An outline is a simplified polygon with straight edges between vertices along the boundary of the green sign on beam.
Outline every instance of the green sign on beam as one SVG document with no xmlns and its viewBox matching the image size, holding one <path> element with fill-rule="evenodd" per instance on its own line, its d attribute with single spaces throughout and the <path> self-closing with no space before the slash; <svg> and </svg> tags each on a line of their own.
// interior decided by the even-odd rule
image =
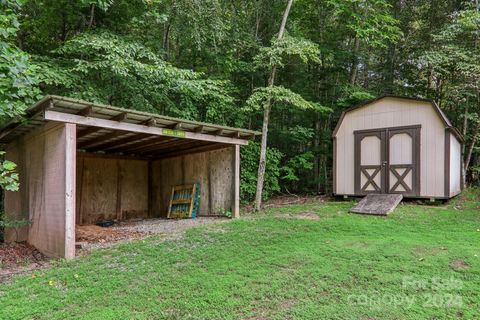
<svg viewBox="0 0 480 320">
<path fill-rule="evenodd" d="M 162 133 L 165 135 L 172 136 L 176 137 L 185 138 L 185 131 L 169 129 L 162 129 Z"/>
</svg>

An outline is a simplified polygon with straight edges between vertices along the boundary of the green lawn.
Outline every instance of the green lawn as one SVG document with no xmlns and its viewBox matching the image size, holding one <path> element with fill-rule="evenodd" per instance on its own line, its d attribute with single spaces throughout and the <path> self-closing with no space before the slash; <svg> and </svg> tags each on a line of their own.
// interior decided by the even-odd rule
<svg viewBox="0 0 480 320">
<path fill-rule="evenodd" d="M 89 256 L 70 262 L 60 261 L 49 269 L 36 272 L 34 276 L 19 276 L 0 288 L 0 318 L 5 319 L 289 319 L 409 319 L 479 318 L 480 304 L 480 193 L 470 191 L 462 198 L 444 206 L 403 205 L 388 218 L 348 214 L 352 202 L 330 202 L 286 207 L 270 210 L 256 217 L 246 217 L 231 222 L 189 230 L 183 239 L 167 241 L 155 237 L 95 252 Z M 307 212 L 318 215 L 318 220 L 298 219 L 293 216 Z"/>
</svg>

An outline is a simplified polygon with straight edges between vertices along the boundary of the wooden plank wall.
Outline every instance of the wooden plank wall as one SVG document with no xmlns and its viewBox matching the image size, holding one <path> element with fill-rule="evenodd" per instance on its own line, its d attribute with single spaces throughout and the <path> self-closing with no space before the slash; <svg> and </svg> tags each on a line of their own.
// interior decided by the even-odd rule
<svg viewBox="0 0 480 320">
<path fill-rule="evenodd" d="M 235 146 L 218 150 L 152 161 L 152 198 L 151 211 L 154 216 L 166 217 L 168 210 L 168 205 L 172 187 L 176 185 L 189 184 L 200 182 L 201 186 L 201 194 L 199 215 L 211 215 L 220 214 L 226 210 L 231 210 L 234 203 L 234 195 L 235 153 Z"/>
<path fill-rule="evenodd" d="M 46 255 L 58 257 L 73 258 L 75 254 L 74 222 L 73 209 L 75 205 L 75 197 L 70 196 L 74 193 L 75 175 L 74 170 L 75 166 L 76 140 L 75 124 L 62 124 L 50 123 L 24 136 L 19 138 L 7 147 L 7 157 L 17 163 L 21 183 L 19 192 L 7 192 L 5 196 L 5 211 L 10 215 L 18 217 L 28 216 L 31 221 L 30 227 L 21 231 L 19 240 L 26 240 Z M 13 230 L 7 230 L 7 240 L 15 240 Z"/>
<path fill-rule="evenodd" d="M 76 220 L 77 224 L 91 224 L 106 219 L 118 219 L 122 220 L 134 218 L 148 218 L 148 180 L 148 161 L 140 159 L 128 159 L 95 155 L 84 153 L 79 153 L 77 157 L 77 197 Z"/>
</svg>

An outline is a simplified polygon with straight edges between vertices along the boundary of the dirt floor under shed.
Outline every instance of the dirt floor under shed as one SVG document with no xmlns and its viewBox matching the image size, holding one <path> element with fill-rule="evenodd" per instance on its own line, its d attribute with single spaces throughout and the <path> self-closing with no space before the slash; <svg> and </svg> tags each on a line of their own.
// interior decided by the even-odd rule
<svg viewBox="0 0 480 320">
<path fill-rule="evenodd" d="M 199 217 L 195 219 L 189 219 L 177 220 L 161 218 L 120 221 L 109 227 L 102 227 L 95 225 L 76 225 L 76 256 L 84 255 L 93 249 L 104 248 L 108 247 L 117 243 L 143 238 L 152 235 L 163 235 L 167 239 L 174 238 L 180 236 L 182 232 L 190 228 L 197 226 L 224 222 L 229 220 L 228 218 L 214 217 Z"/>
</svg>

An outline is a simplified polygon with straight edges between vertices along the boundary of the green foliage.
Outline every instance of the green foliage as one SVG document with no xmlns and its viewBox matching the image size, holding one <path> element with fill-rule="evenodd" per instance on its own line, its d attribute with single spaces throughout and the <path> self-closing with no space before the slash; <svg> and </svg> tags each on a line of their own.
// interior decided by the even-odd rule
<svg viewBox="0 0 480 320">
<path fill-rule="evenodd" d="M 232 211 L 230 210 L 228 210 L 224 208 L 219 208 L 215 210 L 216 213 L 224 216 L 230 218 L 232 218 Z"/>
<path fill-rule="evenodd" d="M 288 57 L 297 56 L 303 63 L 307 63 L 311 62 L 319 64 L 321 63 L 320 52 L 318 45 L 306 39 L 284 35 L 283 39 L 272 38 L 270 47 L 262 47 L 254 59 L 255 64 L 260 68 L 266 68 L 270 69 L 274 66 L 279 67 L 285 67 L 285 59 Z"/>
<path fill-rule="evenodd" d="M 335 18 L 340 19 L 344 21 L 349 31 L 356 37 L 364 41 L 369 45 L 375 47 L 385 47 L 390 43 L 394 43 L 400 39 L 401 31 L 398 25 L 398 21 L 389 13 L 392 7 L 386 0 L 348 0 L 344 1 L 332 0 L 326 2 L 333 7 L 333 13 Z"/>
<path fill-rule="evenodd" d="M 19 178 L 18 173 L 15 172 L 16 166 L 14 162 L 7 160 L 2 160 L 0 163 L 0 188 L 10 191 L 18 191 L 19 185 Z M 4 157 L 5 152 L 0 150 L 0 156 Z"/>
<path fill-rule="evenodd" d="M 81 4 L 87 7 L 94 6 L 95 6 L 106 12 L 110 6 L 114 3 L 114 0 L 80 0 Z"/>
<path fill-rule="evenodd" d="M 244 201 L 250 201 L 254 198 L 256 191 L 257 176 L 260 151 L 260 144 L 256 142 L 251 142 L 246 146 L 242 146 L 241 151 L 241 182 L 240 186 L 241 198 Z M 280 166 L 280 162 L 283 156 L 283 154 L 274 148 L 267 148 L 264 190 L 262 196 L 266 199 L 280 190 L 279 179 L 281 173 Z"/>
<path fill-rule="evenodd" d="M 331 109 L 322 106 L 317 103 L 311 102 L 306 100 L 300 95 L 282 86 L 274 86 L 272 87 L 264 87 L 256 88 L 253 93 L 246 102 L 245 110 L 251 111 L 260 109 L 269 101 L 273 104 L 284 104 L 289 105 L 301 110 L 313 110 L 319 112 L 327 112 Z"/>
<path fill-rule="evenodd" d="M 228 83 L 221 80 L 202 79 L 202 74 L 187 70 L 177 68 L 166 62 L 154 52 L 136 41 L 101 30 L 86 32 L 66 42 L 62 46 L 55 50 L 56 58 L 38 62 L 47 72 L 43 79 L 44 83 L 54 85 L 59 93 L 88 100 L 147 111 L 178 116 L 183 118 L 208 120 L 223 123 L 229 116 L 229 112 L 233 104 L 233 100 L 229 95 Z M 58 79 L 66 79 L 68 74 L 73 77 L 59 83 Z"/>
<path fill-rule="evenodd" d="M 285 7 L 285 1 L 217 0 L 42 0 L 0 0 L 0 118 L 16 117 L 41 94 L 58 94 L 134 109 L 258 130 L 262 127 L 262 113 L 268 101 L 273 104 L 269 127 L 268 144 L 281 152 L 283 169 L 278 187 L 294 192 L 329 192 L 331 181 L 332 151 L 331 134 L 342 111 L 353 105 L 385 93 L 433 98 L 462 132 L 465 120 L 467 146 L 474 142 L 476 125 L 480 119 L 479 87 L 480 61 L 479 9 L 470 1 L 436 1 L 424 0 L 398 2 L 385 0 L 309 0 L 295 1 L 289 16 L 284 39 L 277 40 L 278 26 Z M 477 142 L 473 149 L 469 181 L 478 180 L 477 168 L 480 164 L 480 153 Z M 264 89 L 274 65 L 276 69 L 276 87 Z M 305 169 L 308 161 L 299 161 L 298 156 L 310 154 L 314 156 L 312 169 Z"/>
<path fill-rule="evenodd" d="M 4 122 L 9 119 L 21 116 L 26 108 L 33 103 L 38 96 L 39 92 L 35 85 L 36 81 L 34 76 L 35 72 L 35 66 L 30 63 L 29 55 L 18 48 L 15 44 L 15 36 L 20 27 L 20 24 L 17 18 L 17 12 L 20 8 L 20 1 L 2 0 L 0 3 L 0 121 Z"/>
<path fill-rule="evenodd" d="M 287 182 L 294 182 L 300 180 L 299 173 L 303 171 L 309 171 L 313 169 L 313 165 L 314 155 L 313 153 L 309 151 L 295 156 L 289 159 L 285 165 L 281 167 L 281 173 L 282 171 L 281 179 Z"/>
<path fill-rule="evenodd" d="M 342 109 L 348 108 L 360 103 L 374 98 L 375 96 L 371 93 L 360 87 L 347 85 L 341 88 L 341 94 L 336 102 L 336 106 Z"/>
</svg>

